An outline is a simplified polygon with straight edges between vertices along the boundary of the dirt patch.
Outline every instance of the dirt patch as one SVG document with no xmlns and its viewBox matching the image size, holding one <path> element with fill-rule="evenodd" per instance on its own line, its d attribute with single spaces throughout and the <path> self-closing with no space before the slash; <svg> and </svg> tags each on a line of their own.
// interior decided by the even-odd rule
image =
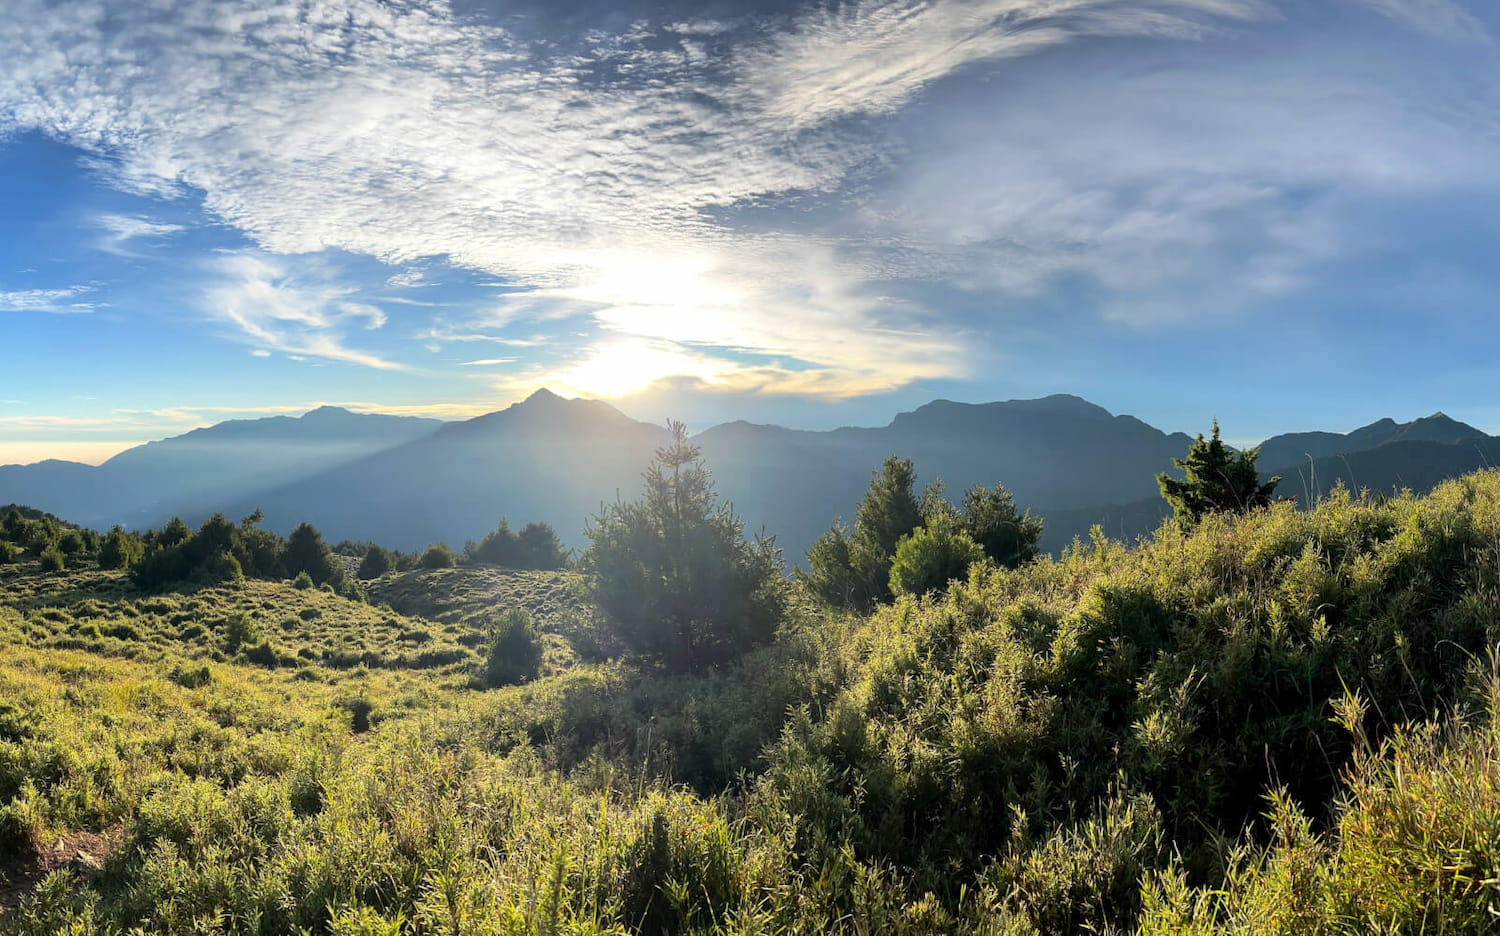
<svg viewBox="0 0 1500 936">
<path fill-rule="evenodd" d="M 99 871 L 121 842 L 123 830 L 118 826 L 100 833 L 80 832 L 65 834 L 50 845 L 17 860 L 6 859 L 0 862 L 0 929 L 19 904 L 50 873 L 61 869 L 82 877 Z"/>
</svg>

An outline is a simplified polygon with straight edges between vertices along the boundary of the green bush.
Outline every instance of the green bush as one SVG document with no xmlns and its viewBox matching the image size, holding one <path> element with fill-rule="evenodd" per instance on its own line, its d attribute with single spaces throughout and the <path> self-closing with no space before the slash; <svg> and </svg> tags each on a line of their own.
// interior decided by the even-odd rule
<svg viewBox="0 0 1500 936">
<path fill-rule="evenodd" d="M 420 564 L 422 568 L 430 570 L 452 568 L 456 565 L 456 556 L 446 544 L 439 543 L 428 547 L 421 557 Z"/>
<path fill-rule="evenodd" d="M 365 553 L 357 572 L 357 578 L 364 580 L 377 579 L 393 570 L 394 564 L 392 555 L 389 551 L 377 545 L 372 545 Z"/>
<path fill-rule="evenodd" d="M 55 547 L 49 547 L 40 554 L 41 570 L 48 572 L 62 572 L 65 567 L 65 560 L 62 552 Z"/>
<path fill-rule="evenodd" d="M 484 669 L 484 684 L 490 688 L 527 682 L 537 677 L 542 660 L 542 645 L 541 638 L 529 614 L 520 609 L 510 609 L 492 629 Z"/>
<path fill-rule="evenodd" d="M 129 569 L 136 565 L 144 556 L 145 544 L 139 536 L 127 533 L 116 525 L 105 537 L 98 552 L 98 561 L 101 568 L 108 569 Z"/>
<path fill-rule="evenodd" d="M 292 583 L 294 588 L 298 590 L 313 590 L 315 587 L 312 577 L 305 571 L 298 572 Z"/>
<path fill-rule="evenodd" d="M 329 582 L 337 589 L 343 586 L 345 573 L 330 547 L 322 541 L 320 533 L 310 524 L 304 522 L 296 527 L 288 538 L 281 559 L 286 576 L 294 578 L 306 574 L 316 586 Z"/>
<path fill-rule="evenodd" d="M 256 643 L 261 640 L 261 633 L 247 614 L 241 612 L 233 615 L 226 620 L 224 627 L 224 637 L 226 649 L 230 652 L 234 652 L 244 646 Z"/>
<path fill-rule="evenodd" d="M 946 589 L 950 581 L 967 577 L 971 565 L 985 558 L 985 550 L 965 532 L 952 523 L 945 522 L 919 528 L 901 540 L 894 555 L 890 575 L 889 590 L 896 595 L 921 595 Z"/>
</svg>

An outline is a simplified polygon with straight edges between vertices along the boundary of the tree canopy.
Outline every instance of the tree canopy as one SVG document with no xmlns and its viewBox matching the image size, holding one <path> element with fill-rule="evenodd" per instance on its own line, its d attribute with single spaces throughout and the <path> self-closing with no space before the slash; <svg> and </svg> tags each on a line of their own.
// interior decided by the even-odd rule
<svg viewBox="0 0 1500 936">
<path fill-rule="evenodd" d="M 950 579 L 964 576 L 970 563 L 986 557 L 1001 566 L 1015 567 L 1034 558 L 1042 529 L 1042 520 L 1017 510 L 1012 494 L 1000 483 L 989 489 L 979 484 L 966 491 L 960 509 L 945 499 L 941 479 L 928 485 L 919 499 L 915 491 L 916 473 L 913 461 L 892 454 L 872 474 L 871 484 L 857 505 L 853 531 L 838 522 L 808 550 L 809 570 L 800 576 L 814 594 L 831 605 L 864 611 L 892 599 L 895 593 L 941 589 Z M 903 545 L 908 549 L 899 575 L 893 572 Z M 931 535 L 917 535 L 931 528 Z"/>
<path fill-rule="evenodd" d="M 1264 483 L 1260 482 L 1256 466 L 1259 447 L 1237 452 L 1221 440 L 1219 423 L 1214 419 L 1211 439 L 1207 439 L 1200 433 L 1191 445 L 1185 459 L 1173 459 L 1174 465 L 1185 473 L 1181 481 L 1165 473 L 1159 474 L 1157 479 L 1162 496 L 1172 507 L 1179 525 L 1191 526 L 1209 512 L 1244 512 L 1271 504 L 1276 487 L 1281 479 L 1274 476 Z"/>
<path fill-rule="evenodd" d="M 678 672 L 713 668 L 771 637 L 783 611 L 785 598 L 781 556 L 770 537 L 745 538 L 743 521 L 715 493 L 711 475 L 681 422 L 668 422 L 673 441 L 658 451 L 643 476 L 644 497 L 636 502 L 617 501 L 592 518 L 585 532 L 591 544 L 581 559 L 597 603 L 610 619 L 619 639 L 636 654 Z"/>
</svg>

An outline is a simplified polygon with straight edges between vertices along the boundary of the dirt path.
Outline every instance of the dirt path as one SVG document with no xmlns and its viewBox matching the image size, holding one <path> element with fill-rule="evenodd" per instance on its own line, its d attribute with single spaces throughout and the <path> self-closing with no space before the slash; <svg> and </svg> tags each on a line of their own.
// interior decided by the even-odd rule
<svg viewBox="0 0 1500 936">
<path fill-rule="evenodd" d="M 77 875 L 86 875 L 100 870 L 106 860 L 118 846 L 122 837 L 122 830 L 117 827 L 103 833 L 81 832 L 65 834 L 50 846 L 15 861 L 7 859 L 0 863 L 0 930 L 4 929 L 6 923 L 19 904 L 49 873 L 62 869 Z"/>
</svg>

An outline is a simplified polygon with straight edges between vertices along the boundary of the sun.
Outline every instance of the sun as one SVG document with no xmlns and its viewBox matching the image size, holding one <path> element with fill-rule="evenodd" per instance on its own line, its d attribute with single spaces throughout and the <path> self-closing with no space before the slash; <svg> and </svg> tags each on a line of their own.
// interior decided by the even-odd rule
<svg viewBox="0 0 1500 936">
<path fill-rule="evenodd" d="M 728 363 L 697 355 L 670 344 L 637 339 L 623 339 L 597 345 L 587 357 L 557 374 L 555 380 L 560 387 L 570 392 L 589 397 L 623 397 L 642 390 L 659 380 L 670 377 L 692 377 L 711 384 L 719 382 L 728 367 Z"/>
</svg>

